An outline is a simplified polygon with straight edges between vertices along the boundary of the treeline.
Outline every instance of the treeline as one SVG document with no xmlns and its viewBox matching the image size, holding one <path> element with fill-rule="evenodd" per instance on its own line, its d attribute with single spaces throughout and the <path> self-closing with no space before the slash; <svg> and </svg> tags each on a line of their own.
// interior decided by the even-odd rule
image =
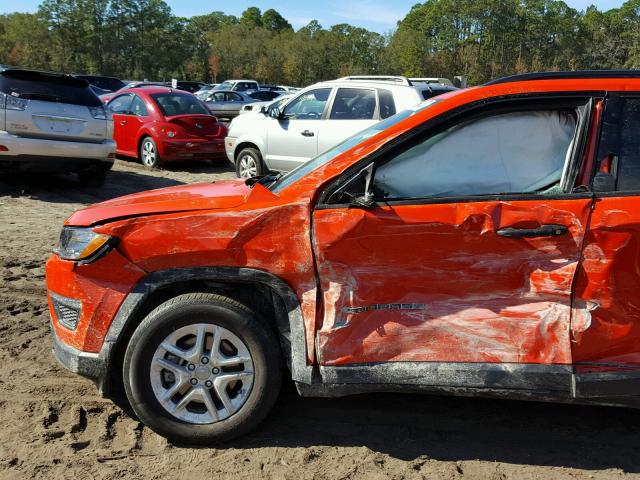
<svg viewBox="0 0 640 480">
<path fill-rule="evenodd" d="M 640 0 L 629 0 L 620 8 L 602 11 L 592 6 L 582 13 L 557 0 L 430 0 L 414 6 L 393 32 L 384 35 L 346 24 L 324 28 L 316 20 L 296 31 L 284 17 L 273 9 L 264 11 L 252 6 L 239 17 L 218 12 L 187 18 L 174 16 L 163 0 L 43 0 L 35 14 L 16 13 L 0 15 L 0 64 L 78 73 L 102 73 L 129 79 L 194 79 L 217 82 L 232 77 L 254 78 L 260 81 L 303 86 L 318 81 L 351 74 L 400 74 L 410 76 L 466 76 L 471 84 L 508 74 L 538 70 L 628 68 L 640 68 Z"/>
</svg>

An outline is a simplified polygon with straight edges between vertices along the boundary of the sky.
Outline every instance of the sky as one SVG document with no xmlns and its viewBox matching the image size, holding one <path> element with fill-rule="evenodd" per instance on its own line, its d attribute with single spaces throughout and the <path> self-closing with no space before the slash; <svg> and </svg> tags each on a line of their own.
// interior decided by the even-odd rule
<svg viewBox="0 0 640 480">
<path fill-rule="evenodd" d="M 321 1 L 281 0 L 262 1 L 252 0 L 217 1 L 213 0 L 165 0 L 172 8 L 174 15 L 188 17 L 218 11 L 239 16 L 247 7 L 256 6 L 263 11 L 273 7 L 279 12 L 297 29 L 307 24 L 313 19 L 317 19 L 323 27 L 327 28 L 337 23 L 347 23 L 381 33 L 385 33 L 395 28 L 397 21 L 401 20 L 418 0 L 325 0 Z M 9 13 L 14 11 L 35 12 L 41 0 L 21 0 L 17 2 L 10 0 L 0 0 L 0 13 Z M 567 4 L 581 11 L 592 4 L 603 10 L 619 7 L 624 0 L 604 0 L 600 1 L 578 0 L 565 0 Z"/>
</svg>

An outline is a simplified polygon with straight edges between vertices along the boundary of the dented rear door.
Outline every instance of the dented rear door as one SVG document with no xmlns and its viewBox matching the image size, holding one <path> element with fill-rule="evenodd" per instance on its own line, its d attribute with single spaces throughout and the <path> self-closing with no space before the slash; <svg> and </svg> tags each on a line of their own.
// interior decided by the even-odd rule
<svg viewBox="0 0 640 480">
<path fill-rule="evenodd" d="M 321 366 L 338 366 L 392 362 L 444 362 L 566 364 L 572 363 L 570 340 L 571 294 L 593 198 L 587 193 L 573 193 L 568 185 L 572 163 L 577 162 L 589 111 L 568 105 L 532 111 L 519 103 L 511 109 L 490 110 L 484 115 L 464 116 L 376 161 L 373 183 L 377 202 L 369 209 L 338 202 L 319 205 L 314 214 L 315 249 L 325 311 L 316 339 Z"/>
<path fill-rule="evenodd" d="M 640 368 L 640 137 L 640 93 L 608 94 L 596 158 L 596 178 L 593 183 L 596 199 L 588 233 L 585 240 L 584 257 L 576 280 L 574 310 L 572 329 L 574 358 L 580 372 L 596 371 L 625 372 L 631 374 Z M 637 394 L 637 381 L 621 384 L 619 388 L 629 388 Z M 629 393 L 619 389 L 617 393 Z"/>
</svg>

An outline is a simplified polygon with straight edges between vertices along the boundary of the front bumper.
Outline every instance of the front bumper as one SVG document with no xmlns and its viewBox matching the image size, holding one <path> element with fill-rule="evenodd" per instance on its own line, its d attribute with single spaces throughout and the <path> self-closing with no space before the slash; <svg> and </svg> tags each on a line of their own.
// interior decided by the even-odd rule
<svg viewBox="0 0 640 480">
<path fill-rule="evenodd" d="M 91 353 L 81 351 L 63 343 L 58 337 L 52 323 L 50 323 L 53 346 L 53 355 L 61 366 L 73 372 L 90 379 L 95 383 L 100 393 L 104 394 L 106 390 L 105 382 L 108 377 L 108 366 L 106 360 L 98 353 Z"/>
<path fill-rule="evenodd" d="M 164 161 L 171 161 L 188 160 L 225 159 L 224 142 L 223 138 L 211 140 L 200 140 L 196 139 L 190 140 L 163 140 L 158 144 L 160 157 Z"/>
</svg>

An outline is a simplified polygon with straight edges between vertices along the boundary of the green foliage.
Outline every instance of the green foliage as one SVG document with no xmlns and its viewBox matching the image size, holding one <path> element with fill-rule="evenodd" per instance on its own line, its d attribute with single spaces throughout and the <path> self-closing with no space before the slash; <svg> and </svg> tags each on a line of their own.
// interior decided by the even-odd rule
<svg viewBox="0 0 640 480">
<path fill-rule="evenodd" d="M 593 6 L 581 13 L 559 0 L 428 0 L 413 6 L 394 32 L 384 36 L 346 23 L 325 28 L 315 20 L 297 31 L 277 10 L 250 7 L 238 18 L 219 11 L 189 18 L 175 17 L 164 0 L 43 0 L 36 14 L 13 13 L 0 16 L 0 63 L 60 71 L 110 74 L 125 78 L 168 80 L 172 77 L 211 81 L 234 77 L 246 77 L 269 82 L 301 85 L 352 74 L 399 74 L 411 76 L 466 76 L 471 83 L 480 83 L 502 75 L 538 70 L 628 68 L 640 68 L 640 0 L 629 0 L 620 8 L 602 11 Z"/>
</svg>

